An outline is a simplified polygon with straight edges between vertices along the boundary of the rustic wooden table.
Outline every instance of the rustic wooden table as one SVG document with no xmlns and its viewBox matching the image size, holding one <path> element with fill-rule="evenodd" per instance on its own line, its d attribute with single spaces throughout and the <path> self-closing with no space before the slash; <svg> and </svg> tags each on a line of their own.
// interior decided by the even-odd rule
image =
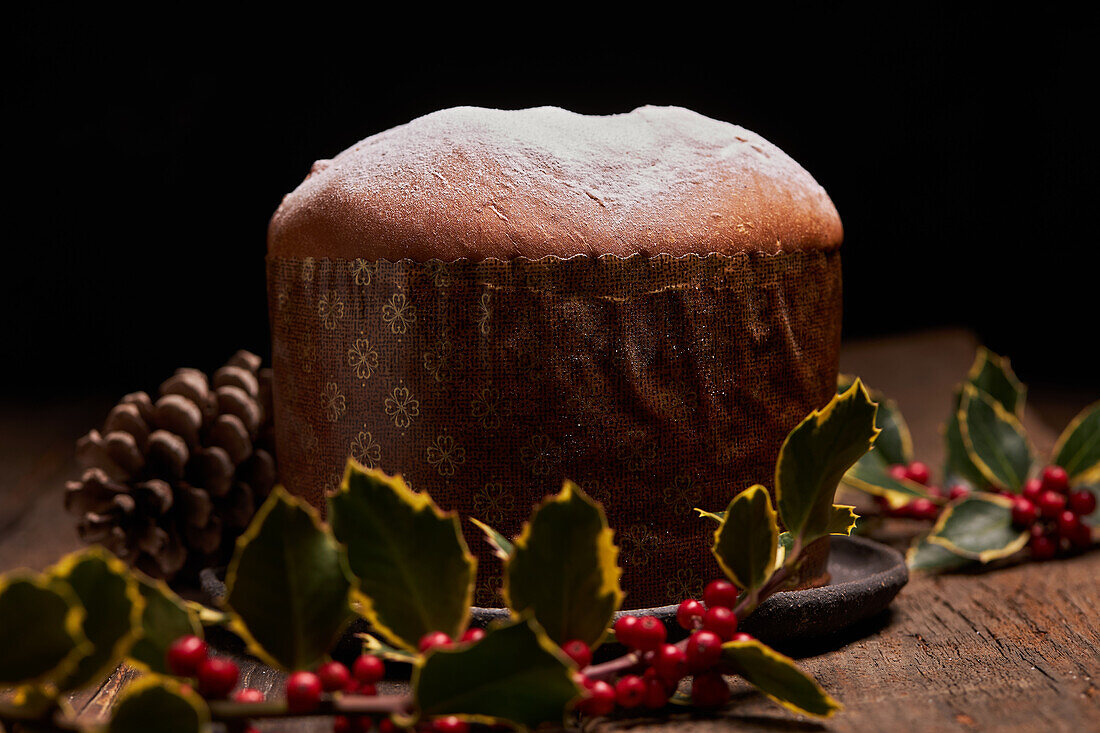
<svg viewBox="0 0 1100 733">
<path fill-rule="evenodd" d="M 886 613 L 839 636 L 784 646 L 846 709 L 826 722 L 791 715 L 743 686 L 736 686 L 733 703 L 721 713 L 589 721 L 586 728 L 643 730 L 673 727 L 704 732 L 726 727 L 744 730 L 925 731 L 963 730 L 1050 731 L 1100 730 L 1100 621 L 1096 618 L 1100 605 L 1100 551 L 1045 563 L 1024 563 L 983 573 L 913 578 Z M 61 405 L 5 405 L 0 420 L 0 571 L 23 565 L 41 569 L 80 544 L 60 506 L 63 481 L 75 473 L 71 442 L 89 427 L 100 423 L 110 405 L 109 398 Z M 937 467 L 943 458 L 938 431 L 955 384 L 965 376 L 977 342 L 966 332 L 944 330 L 844 346 L 841 367 L 895 398 L 910 422 L 918 456 Z M 1049 451 L 1058 430 L 1079 410 L 1100 396 L 1100 390 L 1091 394 L 1033 390 L 1025 423 L 1039 451 Z M 73 695 L 72 705 L 88 723 L 100 718 L 135 673 L 123 665 L 99 687 Z M 240 659 L 245 683 L 266 690 L 278 690 L 282 676 L 248 659 Z M 317 719 L 259 726 L 270 731 L 320 731 L 332 729 Z M 899 543 L 913 527 L 898 522 L 890 527 Z"/>
</svg>

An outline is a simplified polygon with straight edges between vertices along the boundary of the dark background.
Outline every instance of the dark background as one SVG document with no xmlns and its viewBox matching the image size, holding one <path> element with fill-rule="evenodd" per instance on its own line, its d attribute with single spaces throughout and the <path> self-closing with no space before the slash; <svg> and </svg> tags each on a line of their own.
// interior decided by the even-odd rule
<svg viewBox="0 0 1100 733">
<path fill-rule="evenodd" d="M 614 23 L 577 31 L 579 19 L 469 32 L 455 24 L 428 32 L 414 19 L 398 23 L 337 17 L 314 23 L 291 16 L 283 26 L 192 12 L 161 18 L 77 16 L 54 9 L 24 9 L 8 23 L 3 149 L 8 189 L 4 205 L 3 391 L 12 395 L 110 393 L 153 387 L 179 365 L 213 369 L 240 346 L 267 353 L 268 336 L 263 261 L 267 218 L 317 158 L 328 157 L 368 135 L 446 106 L 465 104 L 514 108 L 551 103 L 584 113 L 618 113 L 646 103 L 680 105 L 757 130 L 802 163 L 832 195 L 844 221 L 845 335 L 859 338 L 951 324 L 972 328 L 991 348 L 1010 355 L 1024 381 L 1093 387 L 1100 381 L 1088 345 L 1096 342 L 1097 237 L 1096 26 L 1067 14 L 1007 15 L 1001 10 L 875 12 L 831 4 L 790 7 L 774 17 L 668 17 L 642 33 Z"/>
</svg>

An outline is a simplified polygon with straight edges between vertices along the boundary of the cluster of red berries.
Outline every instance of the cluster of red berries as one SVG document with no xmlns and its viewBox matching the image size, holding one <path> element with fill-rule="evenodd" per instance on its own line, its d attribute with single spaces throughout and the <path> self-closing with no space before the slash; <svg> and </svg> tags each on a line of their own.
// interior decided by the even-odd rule
<svg viewBox="0 0 1100 733">
<path fill-rule="evenodd" d="M 1060 548 L 1071 550 L 1088 548 L 1092 542 L 1091 528 L 1081 519 L 1096 510 L 1097 501 L 1095 495 L 1087 489 L 1071 490 L 1065 469 L 1058 466 L 1047 466 L 1043 471 L 1041 477 L 1029 479 L 1025 484 L 1021 495 L 1013 495 L 1012 519 L 1016 526 L 1030 531 L 1029 548 L 1033 557 L 1042 560 L 1053 558 Z"/>
<path fill-rule="evenodd" d="M 969 495 L 969 488 L 960 484 L 952 486 L 947 490 L 929 483 L 931 476 L 929 467 L 923 462 L 915 461 L 907 465 L 897 464 L 890 467 L 889 471 L 892 477 L 899 480 L 905 479 L 925 486 L 928 494 L 935 499 L 946 500 L 954 500 Z M 913 500 L 899 507 L 890 507 L 885 497 L 875 497 L 883 513 L 889 516 L 932 521 L 938 518 L 942 508 L 932 499 L 921 497 Z"/>
<path fill-rule="evenodd" d="M 694 704 L 709 707 L 722 705 L 729 700 L 730 691 L 725 679 L 715 668 L 720 659 L 722 643 L 732 640 L 743 641 L 753 638 L 747 634 L 737 632 L 737 617 L 733 611 L 738 595 L 736 587 L 724 580 L 715 580 L 706 587 L 703 602 L 686 598 L 677 609 L 677 622 L 692 635 L 678 644 L 667 643 L 668 632 L 663 622 L 653 617 L 622 616 L 613 624 L 617 640 L 638 654 L 645 666 L 644 673 L 623 675 L 613 685 L 601 679 L 593 680 L 580 673 L 577 678 L 587 692 L 576 708 L 581 712 L 590 715 L 607 715 L 617 707 L 628 709 L 640 707 L 655 709 L 664 707 L 685 676 L 692 675 L 691 693 Z M 582 671 L 591 662 L 591 652 L 582 641 L 570 641 L 562 647 Z"/>
</svg>

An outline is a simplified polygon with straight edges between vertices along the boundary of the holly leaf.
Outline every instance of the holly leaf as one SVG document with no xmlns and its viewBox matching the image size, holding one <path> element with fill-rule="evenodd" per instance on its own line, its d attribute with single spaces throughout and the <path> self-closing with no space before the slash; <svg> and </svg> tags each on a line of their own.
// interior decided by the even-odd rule
<svg viewBox="0 0 1100 733">
<path fill-rule="evenodd" d="M 458 715 L 479 722 L 491 724 L 501 720 L 532 729 L 544 722 L 561 724 L 570 704 L 582 692 L 573 680 L 573 668 L 546 634 L 529 616 L 503 626 L 489 629 L 482 641 L 454 650 L 440 649 L 429 655 L 421 666 L 414 669 L 412 683 L 421 716 Z"/>
<path fill-rule="evenodd" d="M 141 633 L 141 620 L 144 604 L 135 578 L 124 563 L 99 546 L 68 555 L 46 572 L 49 576 L 68 584 L 79 600 L 85 611 L 82 627 L 84 634 L 93 646 L 91 652 L 79 660 L 72 672 L 56 682 L 58 689 L 64 691 L 78 688 L 100 680 L 112 672 L 128 652 L 131 646 Z"/>
<path fill-rule="evenodd" d="M 79 660 L 91 652 L 92 648 L 83 631 L 84 611 L 79 599 L 67 583 L 46 578 L 37 574 L 18 572 L 0 577 L 0 683 L 0 687 L 10 687 L 45 684 L 67 676 L 74 670 Z"/>
<path fill-rule="evenodd" d="M 896 403 L 877 390 L 868 389 L 869 396 L 879 405 L 876 414 L 875 425 L 881 432 L 875 441 L 873 450 L 888 464 L 909 464 L 913 459 L 913 445 L 910 431 Z M 855 380 L 850 375 L 839 375 L 838 380 L 838 393 L 842 393 L 851 387 Z"/>
<path fill-rule="evenodd" d="M 513 548 L 512 542 L 503 535 L 485 523 L 472 517 L 467 518 L 484 533 L 486 540 L 500 559 L 505 560 L 511 555 Z"/>
<path fill-rule="evenodd" d="M 722 645 L 722 658 L 734 668 L 738 674 L 768 697 L 793 712 L 828 718 L 843 707 L 823 690 L 814 679 L 799 669 L 793 660 L 768 647 L 756 639 L 746 641 L 731 641 Z"/>
<path fill-rule="evenodd" d="M 602 508 L 573 483 L 566 480 L 560 493 L 547 499 L 539 505 L 515 542 L 512 554 L 505 563 L 503 593 L 507 605 L 517 618 L 529 611 L 552 639 L 559 644 L 578 638 L 595 649 L 624 598 L 619 582 L 621 571 L 617 565 L 618 552 Z"/>
<path fill-rule="evenodd" d="M 772 508 L 770 497 L 766 489 L 760 485 L 754 485 L 734 497 L 715 531 L 712 552 L 726 575 L 740 588 L 750 591 L 759 588 L 765 584 L 775 568 L 779 533 L 776 511 Z"/>
<path fill-rule="evenodd" d="M 1010 489 L 1018 493 L 1026 479 L 1032 463 L 1032 455 L 1024 429 L 1017 418 L 991 397 L 968 384 L 964 387 L 957 417 L 962 441 L 969 459 L 987 481 L 997 487 Z"/>
<path fill-rule="evenodd" d="M 832 510 L 827 528 L 830 535 L 850 536 L 860 516 L 854 512 L 855 506 L 834 504 Z M 695 510 L 699 516 L 716 522 L 721 523 L 726 516 L 726 512 L 709 512 L 695 507 Z M 778 544 L 780 548 L 789 548 L 793 543 L 793 537 L 790 532 L 783 532 L 778 535 Z"/>
<path fill-rule="evenodd" d="M 312 507 L 277 487 L 255 516 L 250 526 L 238 540 L 235 552 L 227 572 L 225 607 L 232 617 L 230 628 L 245 640 L 250 652 L 270 665 L 287 670 L 309 669 L 321 661 L 334 646 L 353 615 L 350 606 L 350 594 L 354 585 L 343 553 L 328 528 L 323 525 Z"/>
<path fill-rule="evenodd" d="M 194 692 L 173 679 L 152 675 L 140 678 L 129 686 L 126 691 L 113 708 L 111 719 L 106 729 L 108 733 L 147 733 L 152 730 L 161 733 L 196 733 L 209 730 L 210 718 L 209 711 L 204 701 Z"/>
<path fill-rule="evenodd" d="M 932 543 L 926 536 L 914 541 L 906 555 L 906 560 L 910 569 L 933 572 L 954 570 L 972 564 L 975 560 L 960 555 L 941 545 Z"/>
<path fill-rule="evenodd" d="M 1065 469 L 1071 480 L 1085 482 L 1089 482 L 1100 478 L 1100 401 L 1085 409 L 1072 420 L 1059 438 L 1053 451 L 1053 463 Z"/>
<path fill-rule="evenodd" d="M 847 391 L 834 397 L 824 408 L 814 411 L 792 430 L 780 448 L 775 477 L 775 491 L 780 516 L 786 528 L 804 545 L 828 533 L 828 526 L 836 488 L 846 471 L 871 447 L 880 431 L 874 425 L 877 406 L 870 398 L 861 381 L 857 379 Z"/>
<path fill-rule="evenodd" d="M 1012 522 L 1012 501 L 1006 497 L 990 494 L 971 494 L 948 505 L 944 510 L 928 536 L 928 542 L 942 547 L 957 555 L 984 563 L 1014 554 L 1027 544 L 1029 532 L 1015 528 Z"/>
<path fill-rule="evenodd" d="M 415 663 L 418 658 L 418 655 L 391 645 L 371 634 L 365 632 L 356 635 L 362 642 L 362 653 L 370 654 L 381 658 L 404 663 Z"/>
<path fill-rule="evenodd" d="M 979 347 L 975 360 L 968 374 L 968 383 L 997 402 L 1016 417 L 1022 415 L 1026 394 L 1026 389 L 1016 376 L 1011 368 L 1009 360 L 990 351 L 984 347 Z"/>
<path fill-rule="evenodd" d="M 885 498 L 891 507 L 896 508 L 904 505 L 918 498 L 926 498 L 938 503 L 940 500 L 931 496 L 923 486 L 907 479 L 897 479 L 889 471 L 891 464 L 879 453 L 877 440 L 874 448 L 861 457 L 853 466 L 846 471 L 842 480 L 845 485 L 868 494 Z"/>
<path fill-rule="evenodd" d="M 168 674 L 166 655 L 172 642 L 182 636 L 189 635 L 203 636 L 203 628 L 198 615 L 176 594 L 170 589 L 164 581 L 151 579 L 136 573 L 139 591 L 145 602 L 141 620 L 141 635 L 130 648 L 129 657 L 132 661 L 155 673 Z"/>
<path fill-rule="evenodd" d="M 329 500 L 330 518 L 336 537 L 346 545 L 352 571 L 359 578 L 363 613 L 372 626 L 396 645 L 415 652 L 420 638 L 431 631 L 442 631 L 456 639 L 468 623 L 477 561 L 469 554 L 456 514 L 441 512 L 427 494 L 412 492 L 400 476 L 392 477 L 349 461 L 341 488 Z"/>
</svg>

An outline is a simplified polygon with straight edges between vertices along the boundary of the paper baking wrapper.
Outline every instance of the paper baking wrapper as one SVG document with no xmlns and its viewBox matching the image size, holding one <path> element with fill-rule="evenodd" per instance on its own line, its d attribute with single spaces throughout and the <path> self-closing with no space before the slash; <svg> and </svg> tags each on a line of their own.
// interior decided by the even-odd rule
<svg viewBox="0 0 1100 733">
<path fill-rule="evenodd" d="M 604 504 L 618 544 L 628 607 L 662 605 L 700 594 L 704 582 L 721 574 L 710 552 L 714 523 L 696 516 L 693 507 L 722 510 L 735 493 L 756 482 L 771 487 L 777 450 L 788 431 L 835 392 L 841 315 L 840 253 L 814 250 L 767 254 L 545 258 L 540 260 L 428 262 L 268 257 L 268 276 L 273 342 L 277 451 L 281 478 L 290 490 L 322 508 L 326 494 L 336 488 L 349 455 L 366 466 L 402 474 L 414 489 L 428 491 L 439 505 L 482 520 L 509 536 L 517 535 L 535 505 L 569 478 Z M 478 605 L 499 605 L 500 565 L 474 527 L 465 523 L 469 545 L 479 557 Z M 823 572 L 821 557 L 810 574 Z"/>
</svg>

